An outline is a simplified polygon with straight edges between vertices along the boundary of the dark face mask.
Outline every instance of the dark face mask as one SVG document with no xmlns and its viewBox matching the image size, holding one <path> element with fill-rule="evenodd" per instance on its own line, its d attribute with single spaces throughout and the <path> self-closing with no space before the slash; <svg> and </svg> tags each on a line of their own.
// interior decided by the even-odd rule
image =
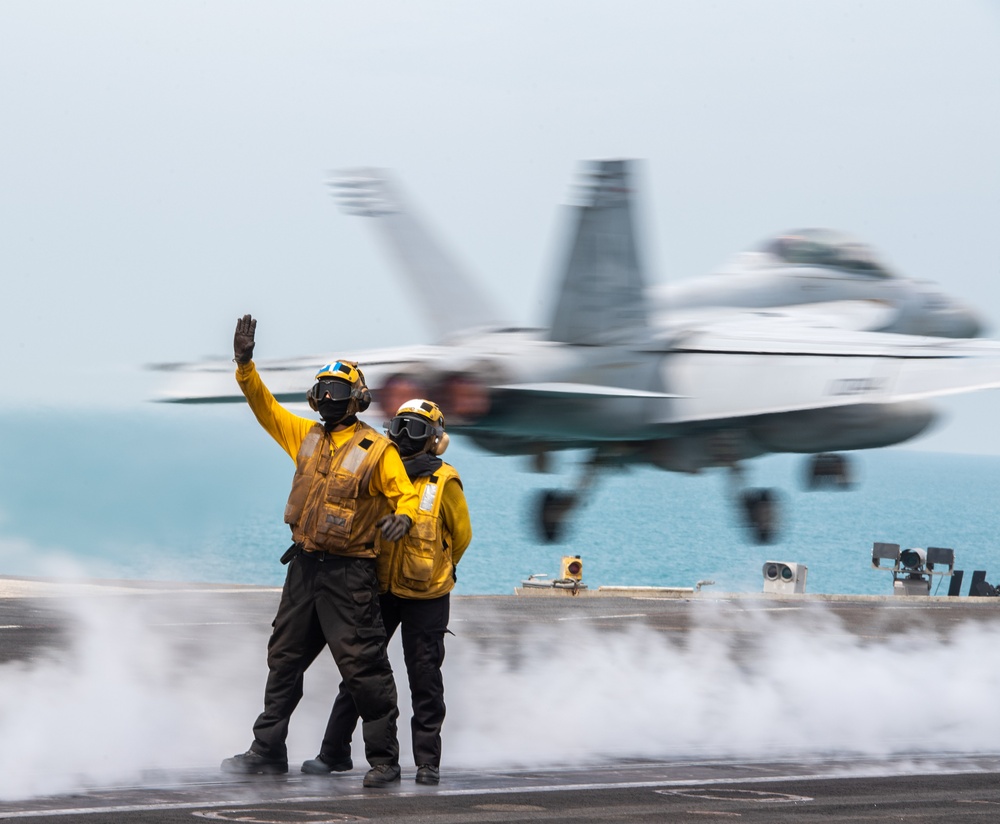
<svg viewBox="0 0 1000 824">
<path fill-rule="evenodd" d="M 317 403 L 319 413 L 321 417 L 326 424 L 335 425 L 341 422 L 347 415 L 350 399 L 340 400 L 333 400 L 329 398 L 324 398 Z"/>
<path fill-rule="evenodd" d="M 405 430 L 398 435 L 391 438 L 398 448 L 400 456 L 404 458 L 420 453 L 424 448 L 428 438 L 413 439 Z"/>
</svg>

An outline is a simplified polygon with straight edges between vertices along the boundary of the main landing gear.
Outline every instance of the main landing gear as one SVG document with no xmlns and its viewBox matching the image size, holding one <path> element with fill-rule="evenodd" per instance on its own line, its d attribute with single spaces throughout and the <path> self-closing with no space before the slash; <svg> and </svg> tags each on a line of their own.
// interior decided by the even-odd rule
<svg viewBox="0 0 1000 824">
<path fill-rule="evenodd" d="M 577 497 L 575 493 L 558 490 L 543 490 L 538 499 L 538 528 L 541 539 L 546 543 L 552 543 L 560 541 L 564 530 L 566 518 L 577 502 Z"/>
<path fill-rule="evenodd" d="M 756 543 L 761 544 L 769 544 L 774 542 L 777 536 L 779 508 L 778 494 L 776 490 L 769 488 L 756 488 L 742 491 L 740 500 L 744 516 L 745 524 L 750 531 Z"/>
<path fill-rule="evenodd" d="M 835 453 L 819 453 L 812 456 L 807 465 L 805 482 L 807 489 L 811 490 L 823 488 L 846 489 L 850 488 L 852 484 L 851 469 L 847 456 Z"/>
<path fill-rule="evenodd" d="M 745 525 L 757 544 L 769 544 L 777 540 L 780 514 L 780 496 L 777 490 L 770 488 L 742 488 L 742 471 L 738 464 L 733 464 L 731 470 L 736 500 Z M 805 485 L 808 490 L 828 489 L 847 490 L 853 483 L 850 461 L 847 456 L 836 453 L 819 453 L 810 457 L 806 468 Z"/>
<path fill-rule="evenodd" d="M 736 505 L 744 526 L 756 544 L 771 544 L 777 539 L 780 510 L 780 496 L 777 490 L 772 488 L 748 488 L 743 486 L 743 471 L 739 463 L 731 463 L 730 471 L 731 496 Z"/>
<path fill-rule="evenodd" d="M 585 492 L 592 486 L 598 472 L 598 462 L 596 458 L 587 463 L 584 472 L 575 490 L 544 490 L 538 495 L 537 524 L 540 539 L 546 543 L 558 542 L 562 539 L 569 514 L 580 502 Z"/>
<path fill-rule="evenodd" d="M 742 523 L 756 544 L 771 544 L 778 540 L 781 514 L 781 495 L 777 489 L 766 487 L 752 488 L 744 487 L 742 467 L 735 462 L 730 464 L 731 495 Z M 562 541 L 570 514 L 582 500 L 584 495 L 592 486 L 601 465 L 611 466 L 615 465 L 606 455 L 601 458 L 595 456 L 588 462 L 575 490 L 543 490 L 537 498 L 536 523 L 540 539 L 547 544 Z M 846 490 L 852 486 L 853 478 L 849 459 L 845 455 L 834 453 L 818 453 L 808 460 L 805 479 L 807 488 L 813 490 L 826 488 Z M 537 461 L 537 468 L 544 469 L 543 455 Z"/>
</svg>

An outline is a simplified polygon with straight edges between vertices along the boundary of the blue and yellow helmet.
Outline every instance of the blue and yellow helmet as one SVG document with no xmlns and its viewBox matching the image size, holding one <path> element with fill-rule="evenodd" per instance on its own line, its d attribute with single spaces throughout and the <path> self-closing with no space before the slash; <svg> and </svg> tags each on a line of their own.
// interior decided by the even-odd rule
<svg viewBox="0 0 1000 824">
<path fill-rule="evenodd" d="M 316 382 L 307 393 L 307 400 L 312 410 L 317 410 L 319 400 L 329 393 L 332 398 L 343 400 L 349 398 L 353 401 L 347 414 L 354 414 L 365 411 L 370 405 L 372 398 L 365 381 L 363 373 L 356 362 L 339 360 L 322 367 L 315 376 Z"/>
<path fill-rule="evenodd" d="M 316 374 L 315 379 L 318 382 L 325 379 L 339 379 L 344 380 L 353 385 L 360 382 L 363 383 L 364 379 L 358 367 L 356 362 L 344 361 L 336 361 L 322 367 Z"/>
</svg>

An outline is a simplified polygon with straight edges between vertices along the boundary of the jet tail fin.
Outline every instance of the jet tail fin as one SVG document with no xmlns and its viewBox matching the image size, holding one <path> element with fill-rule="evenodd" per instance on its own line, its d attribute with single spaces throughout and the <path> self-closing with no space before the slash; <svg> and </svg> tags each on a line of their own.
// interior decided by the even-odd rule
<svg viewBox="0 0 1000 824">
<path fill-rule="evenodd" d="M 408 208 L 385 171 L 376 169 L 355 169 L 339 173 L 330 183 L 341 209 L 349 214 L 376 218 L 375 224 L 392 255 L 409 276 L 409 284 L 439 340 L 475 328 L 502 326 L 502 320 L 487 296 L 476 283 L 438 243 L 412 210 Z"/>
<path fill-rule="evenodd" d="M 636 340 L 649 326 L 644 300 L 645 277 L 637 249 L 632 216 L 632 163 L 626 159 L 595 162 L 585 184 L 583 205 L 577 207 L 577 220 L 550 330 L 550 340 L 576 344 L 597 345 Z"/>
</svg>

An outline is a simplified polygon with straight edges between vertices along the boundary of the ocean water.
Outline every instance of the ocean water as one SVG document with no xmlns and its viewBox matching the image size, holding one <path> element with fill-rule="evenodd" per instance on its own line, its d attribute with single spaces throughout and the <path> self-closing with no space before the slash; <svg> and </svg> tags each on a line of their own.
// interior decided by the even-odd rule
<svg viewBox="0 0 1000 824">
<path fill-rule="evenodd" d="M 988 581 L 1000 580 L 999 458 L 890 449 L 855 454 L 860 483 L 848 491 L 803 492 L 801 456 L 775 456 L 750 463 L 748 479 L 754 485 L 781 488 L 783 507 L 781 542 L 763 547 L 748 542 L 729 500 L 726 474 L 718 470 L 691 477 L 644 468 L 603 475 L 559 544 L 544 544 L 535 536 L 534 513 L 538 491 L 572 485 L 581 455 L 560 455 L 554 473 L 531 473 L 525 460 L 487 455 L 457 436 L 446 455 L 462 474 L 473 520 L 474 540 L 459 568 L 457 595 L 509 593 L 531 573 L 558 574 L 562 555 L 581 555 L 587 585 L 691 586 L 708 579 L 714 591 L 761 592 L 763 563 L 771 559 L 807 565 L 809 593 L 891 594 L 891 575 L 870 568 L 873 541 L 954 548 L 957 568 L 966 570 L 964 593 L 973 569 L 986 569 Z M 281 517 L 293 470 L 292 461 L 260 428 L 245 407 L 180 407 L 150 404 L 131 411 L 87 412 L 67 418 L 52 410 L 0 412 L 0 574 L 206 581 L 280 586 L 285 572 L 278 559 L 290 541 Z M 935 592 L 947 593 L 947 580 Z"/>
</svg>

